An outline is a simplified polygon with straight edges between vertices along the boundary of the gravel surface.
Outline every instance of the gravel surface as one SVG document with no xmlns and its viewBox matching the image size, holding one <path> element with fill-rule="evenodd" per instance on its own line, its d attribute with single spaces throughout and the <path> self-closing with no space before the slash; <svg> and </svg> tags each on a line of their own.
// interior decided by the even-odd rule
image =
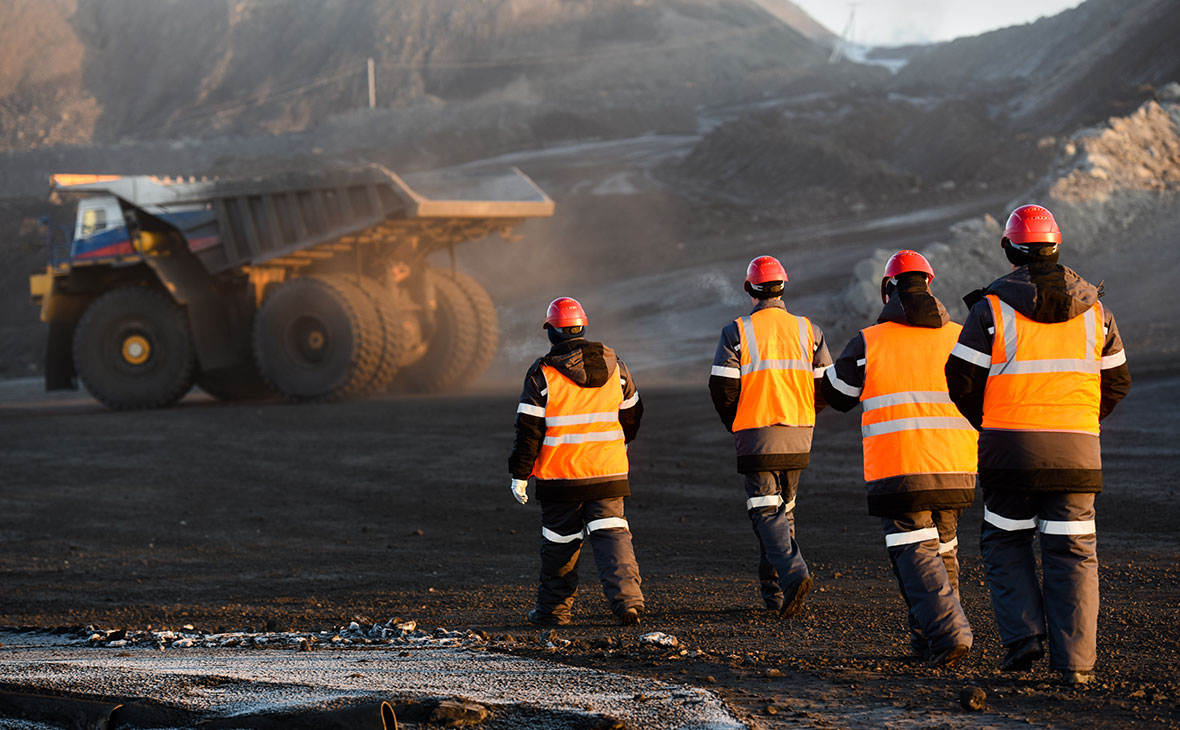
<svg viewBox="0 0 1180 730">
<path fill-rule="evenodd" d="M 39 634 L 0 634 L 6 648 L 0 666 L 0 684 L 38 687 L 39 691 L 62 695 L 119 697 L 170 705 L 207 719 L 312 710 L 344 701 L 388 700 L 394 697 L 456 697 L 490 706 L 494 713 L 510 719 L 519 707 L 567 714 L 531 727 L 569 727 L 572 715 L 613 717 L 634 727 L 721 730 L 743 727 L 712 692 L 686 686 L 488 652 L 460 649 L 389 646 L 301 652 L 248 649 L 170 649 L 162 652 L 144 648 L 127 651 L 62 645 Z"/>
<path fill-rule="evenodd" d="M 536 505 L 512 502 L 504 477 L 516 392 L 494 391 L 463 397 L 413 397 L 337 405 L 219 404 L 194 396 L 171 410 L 115 414 L 76 394 L 49 399 L 37 395 L 35 382 L 9 383 L 1 389 L 0 626 L 26 626 L 140 630 L 316 632 L 405 618 L 423 627 L 486 633 L 489 651 L 711 690 L 749 727 L 988 727 L 1014 723 L 1062 727 L 1180 727 L 1176 607 L 1180 601 L 1180 551 L 1175 540 L 1180 378 L 1142 378 L 1104 426 L 1106 489 L 1098 501 L 1102 590 L 1097 686 L 1085 691 L 1062 687 L 1043 663 L 1025 675 L 1003 675 L 994 670 L 1002 653 L 991 616 L 977 547 L 981 506 L 965 514 L 960 530 L 965 608 L 976 632 L 976 646 L 960 669 L 930 672 L 907 657 L 903 611 L 876 521 L 865 514 L 856 417 L 821 413 L 812 464 L 804 476 L 799 501 L 799 541 L 818 581 L 800 617 L 785 624 L 760 610 L 755 577 L 756 554 L 728 436 L 715 421 L 705 387 L 643 388 L 647 411 L 639 440 L 631 447 L 633 492 L 627 507 L 650 609 L 642 627 L 615 626 L 587 565 L 572 625 L 557 628 L 551 648 L 523 618 L 533 599 L 540 537 Z M 968 714 L 958 703 L 967 685 L 986 691 L 985 709 Z M 655 630 L 677 637 L 679 648 L 643 646 L 639 637 Z"/>
</svg>

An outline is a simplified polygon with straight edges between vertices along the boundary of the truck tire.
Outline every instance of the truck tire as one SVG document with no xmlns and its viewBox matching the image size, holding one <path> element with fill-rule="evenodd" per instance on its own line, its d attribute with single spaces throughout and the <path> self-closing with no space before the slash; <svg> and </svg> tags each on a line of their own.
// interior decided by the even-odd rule
<svg viewBox="0 0 1180 730">
<path fill-rule="evenodd" d="M 498 348 L 499 341 L 498 316 L 491 298 L 485 288 L 469 275 L 461 272 L 454 272 L 453 278 L 460 290 L 466 294 L 476 316 L 477 330 L 475 348 L 466 370 L 457 384 L 463 386 L 468 385 L 478 379 L 488 368 Z"/>
<path fill-rule="evenodd" d="M 253 334 L 254 355 L 260 372 L 282 395 L 295 402 L 319 402 L 340 400 L 361 394 L 377 369 L 383 338 L 375 309 L 360 288 L 342 276 L 307 276 L 290 280 L 277 286 L 263 303 L 255 319 Z"/>
<path fill-rule="evenodd" d="M 372 379 L 364 386 L 363 391 L 369 394 L 387 391 L 395 376 L 406 346 L 406 340 L 403 324 L 403 315 L 395 292 L 388 289 L 375 279 L 362 276 L 359 286 L 376 312 L 378 330 L 381 334 L 382 348 Z"/>
<path fill-rule="evenodd" d="M 121 410 L 156 408 L 172 405 L 185 395 L 192 386 L 196 362 L 187 314 L 170 296 L 159 290 L 134 286 L 112 290 L 93 301 L 84 312 L 75 331 L 72 344 L 75 369 L 87 390 L 97 399 L 112 409 Z"/>
<path fill-rule="evenodd" d="M 395 383 L 395 389 L 404 392 L 441 392 L 457 387 L 462 381 L 474 357 L 478 334 L 477 314 L 468 297 L 447 274 L 434 269 L 425 272 L 433 287 L 436 305 L 433 330 L 425 354 L 418 360 L 400 370 Z"/>
</svg>

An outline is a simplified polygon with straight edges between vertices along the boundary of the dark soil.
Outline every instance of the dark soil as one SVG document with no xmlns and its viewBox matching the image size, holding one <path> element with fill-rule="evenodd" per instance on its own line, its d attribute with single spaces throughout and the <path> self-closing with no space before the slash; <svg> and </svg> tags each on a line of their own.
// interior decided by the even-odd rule
<svg viewBox="0 0 1180 730">
<path fill-rule="evenodd" d="M 219 404 L 195 396 L 173 409 L 136 413 L 109 413 L 83 395 L 41 400 L 35 382 L 3 385 L 0 419 L 0 625 L 53 627 L 92 624 L 105 628 L 297 629 L 309 630 L 398 616 L 429 625 L 484 630 L 501 651 L 702 685 L 718 691 L 752 727 L 824 726 L 871 727 L 895 718 L 923 719 L 930 711 L 974 725 L 1015 720 L 1056 727 L 1180 727 L 1180 685 L 1174 671 L 1180 658 L 1175 436 L 1180 385 L 1175 379 L 1144 380 L 1105 425 L 1107 489 L 1098 500 L 1103 592 L 1098 685 L 1084 691 L 1060 686 L 1044 662 L 1029 674 L 1010 676 L 995 671 L 1001 652 L 984 585 L 978 547 L 980 505 L 965 513 L 960 534 L 965 607 L 976 631 L 976 646 L 960 668 L 929 671 L 908 656 L 902 602 L 895 588 L 877 521 L 865 514 L 856 417 L 821 413 L 811 467 L 804 475 L 798 507 L 799 539 L 817 582 L 801 616 L 784 624 L 760 608 L 755 577 L 756 551 L 728 436 L 716 421 L 704 386 L 642 390 L 647 409 L 643 430 L 631 450 L 633 490 L 627 509 L 645 582 L 649 613 L 640 628 L 616 628 L 594 581 L 593 565 L 582 565 L 584 585 L 571 626 L 556 629 L 571 645 L 547 651 L 523 618 L 533 601 L 540 535 L 537 505 L 518 506 L 508 492 L 506 465 L 516 393 L 494 392 L 467 397 L 414 397 L 338 405 Z M 675 635 L 689 652 L 640 650 L 635 638 L 654 629 Z M 985 716 L 959 716 L 959 692 L 974 685 L 987 693 Z"/>
</svg>

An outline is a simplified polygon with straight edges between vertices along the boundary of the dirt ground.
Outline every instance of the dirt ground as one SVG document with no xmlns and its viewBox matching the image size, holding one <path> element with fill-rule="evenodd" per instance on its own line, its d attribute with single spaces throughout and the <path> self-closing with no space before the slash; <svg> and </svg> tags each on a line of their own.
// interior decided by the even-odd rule
<svg viewBox="0 0 1180 730">
<path fill-rule="evenodd" d="M 997 726 L 1023 722 L 1050 727 L 1180 727 L 1180 648 L 1176 434 L 1180 432 L 1180 380 L 1163 373 L 1136 381 L 1132 394 L 1104 425 L 1107 488 L 1098 501 L 1102 591 L 1099 685 L 1084 691 L 1059 686 L 1045 665 L 1018 677 L 995 672 L 1001 652 L 983 581 L 978 542 L 981 506 L 966 513 L 960 533 L 965 607 L 976 631 L 976 647 L 961 667 L 945 672 L 928 671 L 907 657 L 902 603 L 890 574 L 878 523 L 865 514 L 856 416 L 821 413 L 811 467 L 804 476 L 798 506 L 799 540 L 818 583 L 801 616 L 785 624 L 760 609 L 755 578 L 756 554 L 728 436 L 716 421 L 703 385 L 643 389 L 648 414 L 631 453 L 633 489 L 627 511 L 645 581 L 649 614 L 638 629 L 613 626 L 587 556 L 573 624 L 556 631 L 570 646 L 546 650 L 523 618 L 533 599 L 540 537 L 537 505 L 518 506 L 508 493 L 506 469 L 517 392 L 497 388 L 462 397 L 409 397 L 336 405 L 218 404 L 197 394 L 173 409 L 139 413 L 109 413 L 82 394 L 47 398 L 34 380 L 0 382 L 0 626 L 136 628 L 194 625 L 205 630 L 326 629 L 357 620 L 415 619 L 421 624 L 486 631 L 499 651 L 701 685 L 718 692 L 751 727 Z M 639 649 L 636 638 L 652 629 L 671 633 L 698 656 Z M 969 685 L 987 691 L 986 714 L 969 716 L 958 709 L 958 693 Z"/>
</svg>

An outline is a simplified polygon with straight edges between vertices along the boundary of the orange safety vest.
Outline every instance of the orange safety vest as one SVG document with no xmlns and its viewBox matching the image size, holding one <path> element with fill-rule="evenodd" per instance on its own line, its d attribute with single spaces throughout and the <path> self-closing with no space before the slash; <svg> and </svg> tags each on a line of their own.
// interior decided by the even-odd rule
<svg viewBox="0 0 1180 730">
<path fill-rule="evenodd" d="M 798 426 L 815 426 L 813 350 L 815 337 L 807 317 L 798 317 L 775 307 L 767 307 L 737 320 L 740 340 L 740 393 L 733 427 L 734 431 L 777 425 Z"/>
<path fill-rule="evenodd" d="M 546 379 L 548 392 L 544 418 L 546 429 L 541 448 L 534 464 L 532 475 L 541 480 L 568 480 L 627 476 L 629 468 L 624 435 L 618 416 L 620 406 L 624 401 L 617 363 L 606 383 L 599 387 L 582 387 L 551 366 L 542 365 L 542 371 Z"/>
<path fill-rule="evenodd" d="M 1098 434 L 1101 396 L 1101 360 L 1104 343 L 1102 306 L 1097 302 L 1085 312 L 1065 322 L 1041 323 L 1026 317 L 995 295 L 988 295 L 994 322 L 992 358 L 985 389 L 982 426 L 987 429 L 1072 432 Z"/>
<path fill-rule="evenodd" d="M 977 469 L 977 432 L 961 414 L 950 398 L 944 370 L 944 365 L 956 343 L 962 327 L 952 322 L 937 329 L 886 322 L 862 330 L 865 346 L 865 384 L 861 394 L 864 479 L 869 482 L 886 478 L 912 474 L 976 473 Z"/>
</svg>

